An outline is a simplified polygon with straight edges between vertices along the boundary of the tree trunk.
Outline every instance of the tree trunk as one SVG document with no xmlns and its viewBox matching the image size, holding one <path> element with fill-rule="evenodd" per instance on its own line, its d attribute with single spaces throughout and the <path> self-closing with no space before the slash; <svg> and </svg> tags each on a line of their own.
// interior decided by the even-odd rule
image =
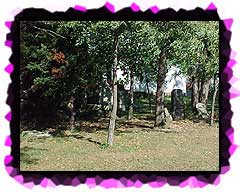
<svg viewBox="0 0 240 192">
<path fill-rule="evenodd" d="M 134 89 L 133 85 L 134 81 L 134 78 L 132 70 L 130 72 L 130 84 L 129 99 L 130 99 L 129 106 L 128 116 L 128 120 L 131 120 L 133 116 L 133 106 L 134 94 L 133 89 Z"/>
<path fill-rule="evenodd" d="M 113 140 L 115 125 L 117 114 L 117 71 L 118 57 L 118 53 L 119 39 L 118 35 L 115 35 L 114 44 L 114 55 L 113 70 L 112 68 L 113 74 L 113 80 L 112 91 L 113 101 L 112 108 L 109 125 L 108 138 L 107 142 L 111 147 L 113 144 Z"/>
<path fill-rule="evenodd" d="M 156 100 L 156 104 L 155 119 L 155 123 L 154 127 L 159 128 L 165 125 L 164 107 L 164 83 L 166 75 L 166 68 L 165 64 L 166 58 L 165 50 L 161 51 L 159 60 L 158 65 L 158 74 L 157 85 Z"/>
<path fill-rule="evenodd" d="M 200 103 L 204 103 L 206 106 L 207 108 L 208 99 L 209 89 L 210 83 L 210 79 L 204 79 L 203 81 L 202 79 L 200 93 L 199 97 L 199 101 Z"/>
<path fill-rule="evenodd" d="M 73 111 L 71 111 L 70 123 L 70 127 L 71 131 L 74 131 L 75 117 L 75 115 Z"/>
<path fill-rule="evenodd" d="M 198 85 L 198 81 L 196 77 L 193 77 L 192 82 L 193 83 L 192 88 L 192 109 L 193 113 L 196 113 L 197 112 L 196 107 L 197 102 L 198 104 L 199 98 L 199 92 Z"/>
<path fill-rule="evenodd" d="M 74 131 L 75 118 L 75 114 L 74 103 L 75 98 L 72 96 L 68 104 L 68 106 L 70 110 L 70 130 L 73 131 Z"/>
<path fill-rule="evenodd" d="M 152 107 L 151 102 L 151 98 L 149 86 L 149 80 L 146 75 L 146 82 L 147 92 L 148 96 L 149 104 L 150 113 L 152 113 Z"/>
<path fill-rule="evenodd" d="M 214 83 L 213 81 L 214 90 L 212 102 L 211 117 L 210 126 L 212 126 L 214 121 L 214 117 L 215 103 L 217 93 L 218 89 L 218 87 L 216 85 L 216 75 L 214 75 Z"/>
<path fill-rule="evenodd" d="M 197 77 L 197 79 L 198 83 L 197 81 L 198 85 L 198 104 L 200 101 L 200 95 L 202 87 L 202 82 L 199 77 L 198 79 Z"/>
</svg>

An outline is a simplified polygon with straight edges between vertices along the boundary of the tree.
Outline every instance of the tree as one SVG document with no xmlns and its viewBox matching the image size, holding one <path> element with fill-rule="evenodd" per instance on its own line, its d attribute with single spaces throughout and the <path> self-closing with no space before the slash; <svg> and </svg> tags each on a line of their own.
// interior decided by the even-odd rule
<svg viewBox="0 0 240 192">
<path fill-rule="evenodd" d="M 116 122 L 117 114 L 117 95 L 118 91 L 117 80 L 117 76 L 118 58 L 119 42 L 119 38 L 125 29 L 126 25 L 124 22 L 113 22 L 109 24 L 111 25 L 111 26 L 114 31 L 114 37 L 113 56 L 112 75 L 112 92 L 113 100 L 112 109 L 110 117 L 109 126 L 108 137 L 107 141 L 108 145 L 112 146 L 113 144 L 113 139 L 115 126 Z"/>
<path fill-rule="evenodd" d="M 107 141 L 110 146 L 113 145 L 113 139 L 115 126 L 116 122 L 117 110 L 117 75 L 118 55 L 119 43 L 119 35 L 117 31 L 119 29 L 116 29 L 114 41 L 114 58 L 112 70 L 113 76 L 113 83 L 112 87 L 113 103 L 112 110 L 110 118 L 109 126 L 108 137 L 108 141 Z"/>
<path fill-rule="evenodd" d="M 155 123 L 154 127 L 158 128 L 163 126 L 164 125 L 165 125 L 164 105 L 164 82 L 166 75 L 166 63 L 165 65 L 166 59 L 166 53 L 164 48 L 161 53 L 160 53 L 158 65 L 158 77 L 157 84 L 156 101 L 156 116 Z"/>
<path fill-rule="evenodd" d="M 21 70 L 21 82 L 27 81 L 29 84 L 24 84 L 21 90 L 23 92 L 31 86 L 36 87 L 39 94 L 35 102 L 35 107 L 50 106 L 49 115 L 46 111 L 46 116 L 50 118 L 54 114 L 66 103 L 73 98 L 78 101 L 81 97 L 80 93 L 84 92 L 87 86 L 90 81 L 89 76 L 86 75 L 90 65 L 88 58 L 91 28 L 93 24 L 90 22 L 78 22 L 74 21 L 68 22 L 63 21 L 59 22 L 53 21 L 41 21 L 37 22 L 25 22 L 21 23 Z M 76 107 L 73 103 L 73 110 L 70 110 L 70 119 L 74 120 L 73 115 Z M 31 111 L 37 111 L 42 114 L 43 109 L 34 109 Z M 31 102 L 31 97 L 26 99 Z M 41 115 L 35 114 L 36 118 Z M 41 46 L 39 46 L 39 42 L 41 42 Z M 42 101 L 45 101 L 44 106 Z M 32 79 L 26 79 L 30 77 Z"/>
<path fill-rule="evenodd" d="M 27 104 L 32 103 L 31 107 L 33 122 L 35 119 L 38 124 L 47 122 L 56 115 L 56 109 L 59 103 L 55 99 L 59 94 L 59 89 L 58 84 L 61 80 L 64 74 L 65 68 L 67 67 L 68 63 L 64 53 L 59 50 L 54 50 L 58 42 L 64 38 L 57 33 L 53 32 L 55 30 L 50 27 L 46 30 L 45 28 L 48 22 L 32 22 L 22 21 L 20 24 L 20 51 L 21 65 L 20 69 L 21 91 L 20 90 L 21 98 L 21 102 Z M 50 106 L 52 107 L 48 110 L 45 109 Z M 23 106 L 22 110 L 24 114 L 25 110 Z M 46 113 L 42 113 L 43 110 Z"/>
<path fill-rule="evenodd" d="M 215 106 L 215 102 L 218 90 L 218 81 L 215 73 L 214 77 L 213 86 L 213 96 L 212 100 L 211 115 L 210 126 L 212 126 L 214 121 L 214 116 Z"/>
<path fill-rule="evenodd" d="M 175 41 L 172 45 L 172 55 L 183 73 L 185 73 L 188 77 L 192 79 L 192 107 L 194 112 L 197 103 L 200 102 L 207 104 L 210 81 L 213 75 L 218 69 L 219 63 L 218 65 L 219 58 L 218 39 L 219 24 L 215 21 L 183 21 L 181 36 L 183 37 Z"/>
<path fill-rule="evenodd" d="M 129 96 L 130 100 L 129 104 L 128 119 L 131 120 L 133 116 L 133 106 L 134 102 L 133 104 L 134 100 L 134 79 L 133 70 L 130 70 L 130 85 Z"/>
<path fill-rule="evenodd" d="M 120 59 L 122 64 L 120 67 L 125 73 L 129 73 L 127 74 L 125 82 L 129 82 L 130 86 L 129 94 L 128 117 L 129 121 L 133 117 L 134 85 L 134 81 L 138 80 L 142 83 L 146 83 L 147 89 L 149 90 L 148 84 L 150 80 L 156 79 L 156 70 L 157 68 L 155 64 L 156 60 L 156 55 L 157 55 L 156 51 L 158 51 L 155 39 L 156 32 L 154 28 L 151 26 L 151 22 L 136 21 L 132 22 L 127 22 L 128 28 L 123 35 L 122 41 L 122 46 L 120 52 Z"/>
<path fill-rule="evenodd" d="M 157 85 L 156 102 L 155 119 L 155 123 L 154 127 L 158 128 L 163 127 L 166 123 L 164 111 L 164 84 L 166 76 L 167 68 L 167 64 L 169 63 L 173 63 L 168 61 L 171 57 L 171 53 L 173 49 L 174 44 L 179 41 L 183 33 L 183 30 L 184 26 L 182 22 L 166 21 L 162 22 L 153 22 L 154 26 L 157 30 L 157 34 L 158 48 L 160 51 L 158 66 Z"/>
</svg>

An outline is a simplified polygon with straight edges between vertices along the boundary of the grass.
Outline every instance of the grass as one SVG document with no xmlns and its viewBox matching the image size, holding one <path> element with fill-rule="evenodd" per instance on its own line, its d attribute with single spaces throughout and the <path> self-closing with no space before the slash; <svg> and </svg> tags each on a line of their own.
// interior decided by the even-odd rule
<svg viewBox="0 0 240 192">
<path fill-rule="evenodd" d="M 169 126 L 169 131 L 164 131 L 152 129 L 154 121 L 148 116 L 138 114 L 137 118 L 129 122 L 125 118 L 118 119 L 115 133 L 114 144 L 111 148 L 106 145 L 108 119 L 100 119 L 97 121 L 82 121 L 76 123 L 76 131 L 72 133 L 68 131 L 68 127 L 63 128 L 62 134 L 56 134 L 56 136 L 42 139 L 34 138 L 28 135 L 21 135 L 20 156 L 20 169 L 23 171 L 114 171 L 217 171 L 219 162 L 219 142 L 218 125 L 216 124 L 211 128 L 204 122 L 197 123 L 187 120 L 173 122 Z M 54 129 L 58 132 L 58 127 Z"/>
</svg>

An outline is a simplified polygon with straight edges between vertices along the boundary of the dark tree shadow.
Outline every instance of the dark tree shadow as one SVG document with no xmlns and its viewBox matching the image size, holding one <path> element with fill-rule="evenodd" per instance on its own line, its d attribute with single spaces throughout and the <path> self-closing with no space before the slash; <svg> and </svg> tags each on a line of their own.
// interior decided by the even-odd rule
<svg viewBox="0 0 240 192">
<path fill-rule="evenodd" d="M 96 143 L 95 144 L 100 146 L 104 143 L 102 143 L 98 141 L 93 140 L 91 137 L 85 137 L 81 135 L 77 134 L 74 134 L 74 133 L 70 135 L 65 135 L 63 134 L 55 136 L 55 138 L 73 138 L 83 140 L 88 141 L 92 143 Z"/>
<path fill-rule="evenodd" d="M 39 160 L 39 159 L 34 158 L 30 158 L 32 157 L 28 154 L 20 152 L 20 164 L 22 162 L 23 164 L 23 162 L 29 165 L 34 165 L 38 164 Z"/>
<path fill-rule="evenodd" d="M 30 165 L 34 165 L 38 164 L 39 160 L 40 159 L 34 158 L 33 159 L 33 155 L 31 155 L 32 152 L 43 151 L 47 151 L 47 149 L 39 148 L 25 146 L 25 147 L 20 148 L 20 162 L 23 162 Z"/>
<path fill-rule="evenodd" d="M 153 129 L 141 129 L 141 131 L 146 132 L 157 132 L 170 133 L 174 133 L 178 134 L 179 132 L 175 130 L 171 129 L 163 128 L 157 128 Z"/>
<path fill-rule="evenodd" d="M 67 137 L 71 137 L 77 139 L 85 140 L 100 146 L 104 143 L 102 143 L 98 141 L 93 140 L 91 137 L 85 137 L 81 135 L 70 135 L 68 136 L 64 136 Z"/>
<path fill-rule="evenodd" d="M 101 121 L 97 120 L 95 121 L 86 121 L 82 122 L 80 121 L 75 124 L 75 131 L 82 131 L 90 133 L 93 133 L 97 131 L 107 131 L 108 126 L 108 122 L 106 122 L 106 120 Z"/>
<path fill-rule="evenodd" d="M 127 133 L 132 133 L 135 131 L 127 129 L 125 130 L 121 130 L 117 129 L 115 132 L 116 137 L 117 136 Z"/>
<path fill-rule="evenodd" d="M 122 125 L 125 126 L 128 128 L 151 128 L 152 130 L 153 126 L 154 125 L 148 124 L 149 125 L 143 124 L 142 124 L 131 122 L 129 122 Z"/>
</svg>

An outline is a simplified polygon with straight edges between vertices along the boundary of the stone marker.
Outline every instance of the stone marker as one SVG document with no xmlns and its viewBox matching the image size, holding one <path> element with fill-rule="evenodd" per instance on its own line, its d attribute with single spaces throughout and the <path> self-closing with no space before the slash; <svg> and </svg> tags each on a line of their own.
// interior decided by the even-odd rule
<svg viewBox="0 0 240 192">
<path fill-rule="evenodd" d="M 164 112 L 166 121 L 166 123 L 170 123 L 172 121 L 172 117 L 169 112 L 167 108 L 164 108 Z"/>
<path fill-rule="evenodd" d="M 197 109 L 199 115 L 203 118 L 208 118 L 209 116 L 209 115 L 206 108 L 207 108 L 205 104 L 201 103 L 197 103 L 196 105 L 196 109 Z"/>
</svg>

